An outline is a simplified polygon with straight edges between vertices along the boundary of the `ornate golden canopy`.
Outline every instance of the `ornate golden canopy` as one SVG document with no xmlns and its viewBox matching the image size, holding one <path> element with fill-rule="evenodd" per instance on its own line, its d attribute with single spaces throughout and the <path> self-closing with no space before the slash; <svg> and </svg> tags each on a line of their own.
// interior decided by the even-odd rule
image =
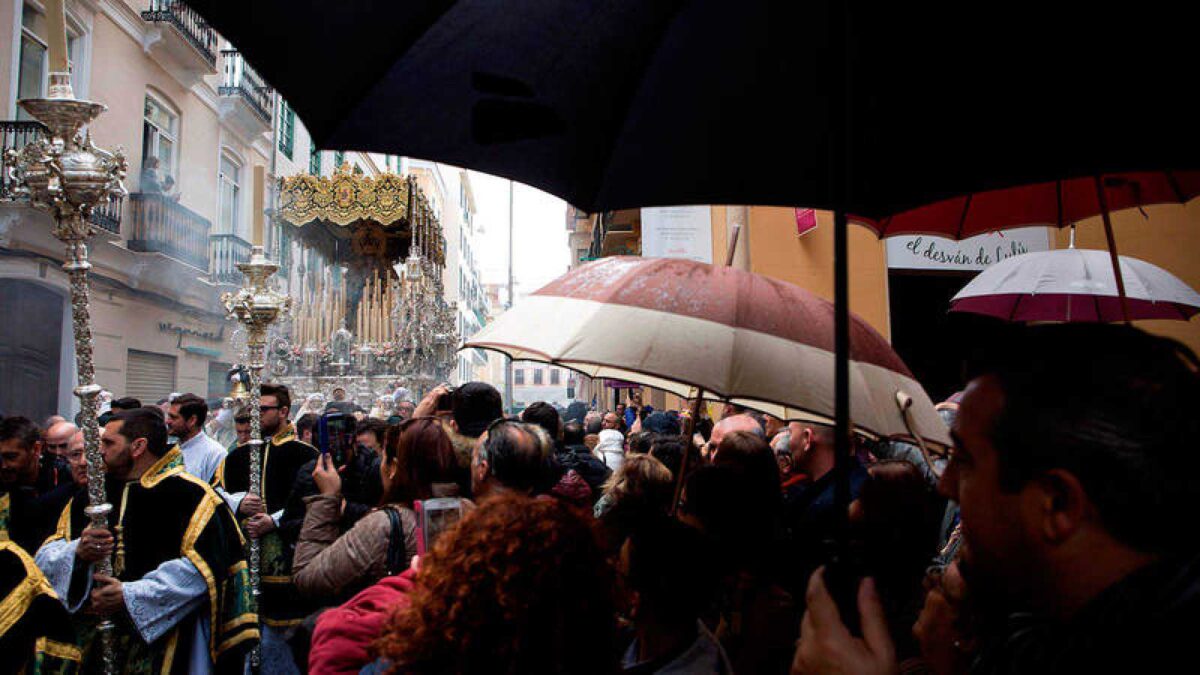
<svg viewBox="0 0 1200 675">
<path fill-rule="evenodd" d="M 329 178 L 302 174 L 282 179 L 280 216 L 284 221 L 299 227 L 314 221 L 325 221 L 345 227 L 359 221 L 370 221 L 388 227 L 402 220 L 411 220 L 413 215 L 410 210 L 414 194 L 421 194 L 413 179 L 389 173 L 373 176 L 352 173 L 348 164 L 343 164 Z"/>
<path fill-rule="evenodd" d="M 428 199 L 412 177 L 388 173 L 374 176 L 353 173 L 348 162 L 343 164 L 327 177 L 300 174 L 282 179 L 278 219 L 306 231 L 305 225 L 318 222 L 329 227 L 321 228 L 340 240 L 351 239 L 353 253 L 360 257 L 379 260 L 382 265 L 389 259 L 403 259 L 411 242 L 417 241 L 429 257 L 440 266 L 445 265 L 445 243 L 441 228 Z"/>
</svg>

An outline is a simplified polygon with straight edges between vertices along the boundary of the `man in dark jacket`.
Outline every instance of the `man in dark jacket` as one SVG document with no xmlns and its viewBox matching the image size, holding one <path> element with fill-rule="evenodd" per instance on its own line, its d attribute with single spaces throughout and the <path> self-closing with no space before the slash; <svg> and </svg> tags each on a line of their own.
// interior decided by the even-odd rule
<svg viewBox="0 0 1200 675">
<path fill-rule="evenodd" d="M 0 539 L 12 539 L 32 556 L 40 544 L 53 530 L 60 514 L 73 493 L 70 466 L 64 457 L 43 452 L 44 445 L 39 428 L 26 417 L 14 416 L 0 419 L 0 535 Z"/>
<path fill-rule="evenodd" d="M 965 391 L 952 431 L 955 447 L 938 489 L 959 503 L 965 545 L 959 563 L 971 597 L 1000 601 L 1002 610 L 1027 613 L 1019 628 L 983 636 L 984 648 L 972 672 L 997 673 L 1083 672 L 1171 672 L 1194 660 L 1194 631 L 1200 623 L 1200 562 L 1193 532 L 1200 515 L 1200 455 L 1193 446 L 1200 433 L 1200 360 L 1182 344 L 1124 325 L 1072 324 L 1029 328 L 979 366 Z M 894 672 L 891 642 L 873 586 L 864 585 L 858 594 L 863 639 L 852 638 L 843 625 L 820 572 L 808 584 L 808 610 L 793 672 Z"/>
</svg>

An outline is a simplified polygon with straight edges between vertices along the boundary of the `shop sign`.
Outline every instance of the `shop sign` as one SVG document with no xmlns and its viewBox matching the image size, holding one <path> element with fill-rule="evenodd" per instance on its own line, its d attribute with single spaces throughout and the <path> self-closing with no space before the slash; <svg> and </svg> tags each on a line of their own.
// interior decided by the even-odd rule
<svg viewBox="0 0 1200 675">
<path fill-rule="evenodd" d="M 982 270 L 1004 259 L 1026 253 L 1049 250 L 1049 227 L 1035 226 L 989 233 L 958 241 L 942 237 L 926 235 L 911 235 L 886 238 L 888 268 L 893 269 L 947 270 L 952 271 L 975 271 Z"/>
<path fill-rule="evenodd" d="M 221 325 L 217 331 L 207 331 L 176 325 L 170 322 L 159 322 L 159 328 L 160 332 L 173 334 L 177 334 L 181 337 L 188 336 L 214 342 L 222 342 L 224 338 L 224 332 L 225 326 Z"/>
<path fill-rule="evenodd" d="M 686 259 L 711 264 L 713 260 L 711 210 L 709 205 L 641 208 L 642 246 L 642 255 L 646 257 L 656 257 Z"/>
</svg>

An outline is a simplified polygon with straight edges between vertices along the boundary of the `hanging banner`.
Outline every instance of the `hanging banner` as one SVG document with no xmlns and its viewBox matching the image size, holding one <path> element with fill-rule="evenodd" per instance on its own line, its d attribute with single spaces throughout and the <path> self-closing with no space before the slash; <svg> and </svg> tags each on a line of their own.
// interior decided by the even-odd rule
<svg viewBox="0 0 1200 675">
<path fill-rule="evenodd" d="M 686 259 L 711 264 L 713 259 L 711 209 L 709 205 L 641 208 L 642 256 Z"/>
<path fill-rule="evenodd" d="M 1049 227 L 1034 226 L 989 233 L 958 241 L 942 237 L 926 235 L 911 235 L 886 238 L 888 268 L 893 269 L 947 270 L 952 271 L 975 271 L 982 270 L 1004 259 L 1025 253 L 1049 250 Z"/>
<path fill-rule="evenodd" d="M 817 219 L 815 209 L 802 209 L 798 208 L 794 210 L 798 237 L 817 229 Z"/>
</svg>

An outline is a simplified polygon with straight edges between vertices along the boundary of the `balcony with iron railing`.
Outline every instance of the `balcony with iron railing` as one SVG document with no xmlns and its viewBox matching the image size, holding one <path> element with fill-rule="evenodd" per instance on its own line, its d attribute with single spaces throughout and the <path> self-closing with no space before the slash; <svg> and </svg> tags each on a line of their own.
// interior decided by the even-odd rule
<svg viewBox="0 0 1200 675">
<path fill-rule="evenodd" d="M 195 10 L 180 0 L 149 0 L 148 9 L 140 14 L 142 19 L 153 24 L 172 27 L 148 38 L 147 50 L 164 60 L 169 70 L 176 70 L 181 74 L 197 77 L 204 72 L 216 73 L 217 32 Z"/>
<path fill-rule="evenodd" d="M 273 91 L 256 71 L 250 66 L 236 49 L 226 49 L 221 51 L 224 65 L 224 78 L 218 92 L 222 96 L 233 97 L 244 101 L 259 119 L 266 129 L 270 128 L 273 107 L 272 103 Z"/>
<path fill-rule="evenodd" d="M 0 153 L 7 154 L 10 150 L 19 152 L 32 141 L 42 138 L 47 132 L 47 128 L 39 122 L 33 121 L 0 121 Z M 0 177 L 0 199 L 11 202 L 14 198 L 15 179 L 9 167 L 5 164 L 3 173 Z"/>
<path fill-rule="evenodd" d="M 243 276 L 237 265 L 249 260 L 251 252 L 251 244 L 235 234 L 214 234 L 209 237 L 210 278 L 215 283 L 234 285 L 242 285 Z"/>
<path fill-rule="evenodd" d="M 212 225 L 209 220 L 174 201 L 169 195 L 158 193 L 131 193 L 129 197 L 129 210 L 127 228 L 129 248 L 133 251 L 162 253 L 204 271 L 209 271 L 209 233 Z"/>
<path fill-rule="evenodd" d="M 18 152 L 31 142 L 44 137 L 49 130 L 38 121 L 0 121 L 0 155 L 5 154 L 10 150 Z M 116 235 L 120 235 L 122 201 L 102 202 L 93 209 L 89 222 L 103 230 Z M 25 200 L 17 190 L 16 179 L 11 168 L 6 165 L 0 175 L 0 202 L 20 202 Z"/>
</svg>

